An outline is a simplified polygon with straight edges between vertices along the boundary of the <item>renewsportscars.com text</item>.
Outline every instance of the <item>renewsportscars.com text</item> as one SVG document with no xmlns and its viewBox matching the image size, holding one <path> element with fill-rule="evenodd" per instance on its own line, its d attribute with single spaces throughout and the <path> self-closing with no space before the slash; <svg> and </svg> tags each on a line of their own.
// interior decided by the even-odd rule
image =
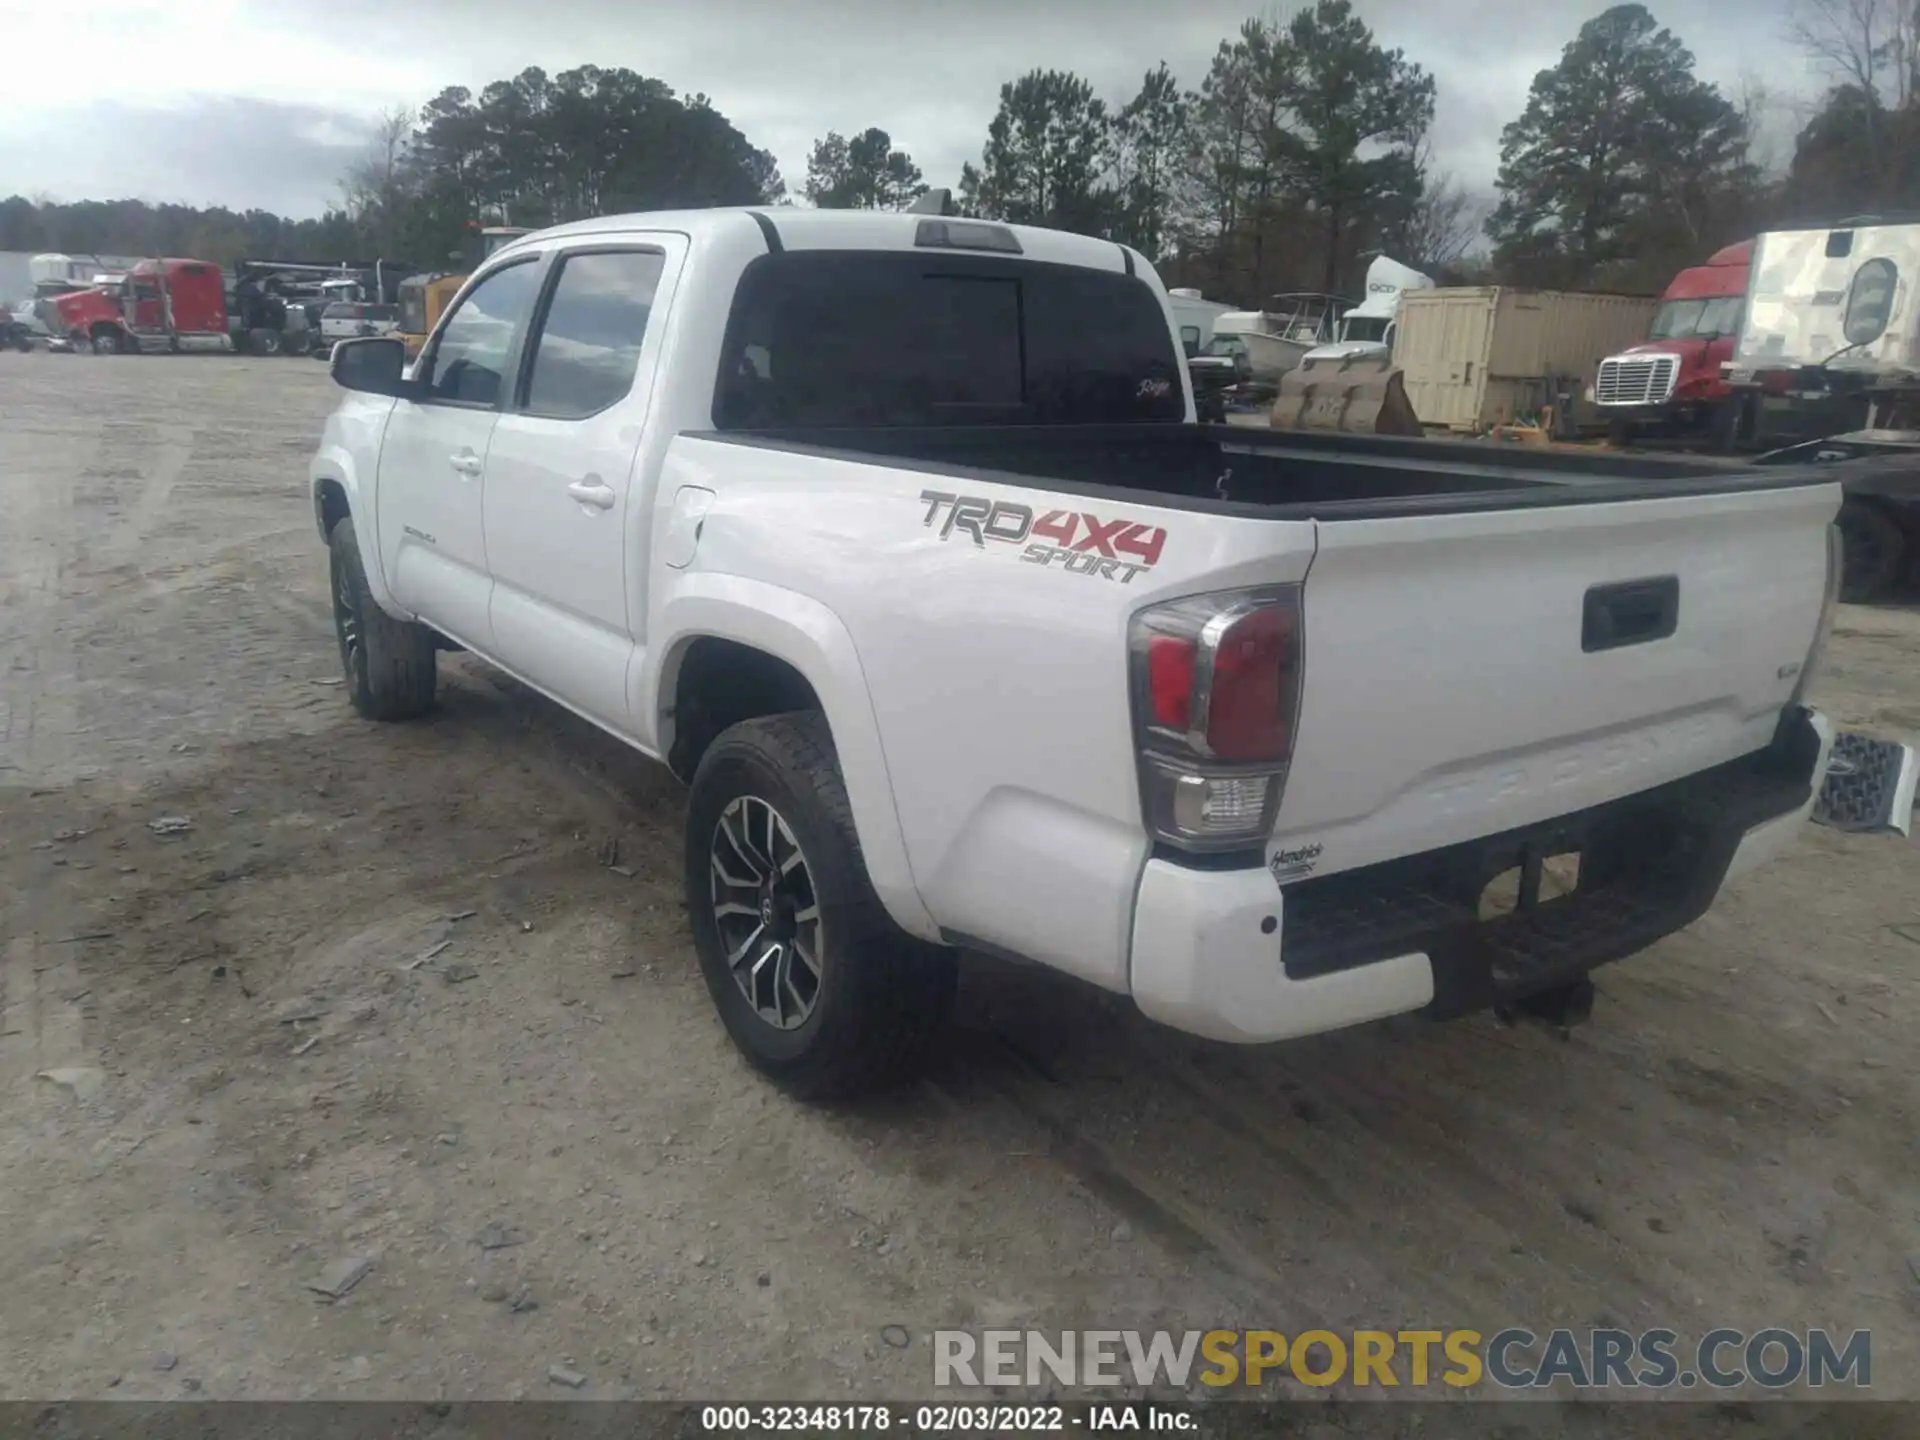
<svg viewBox="0 0 1920 1440">
<path fill-rule="evenodd" d="M 935 1386 L 1167 1386 L 1254 1387 L 1282 1378 L 1317 1387 L 1342 1383 L 1371 1388 L 1536 1389 L 1565 1384 L 1580 1389 L 1726 1390 L 1752 1384 L 1768 1389 L 1871 1386 L 1871 1334 L 1867 1331 L 1713 1329 L 1691 1342 L 1669 1329 L 1556 1329 L 1540 1334 L 1520 1327 L 1488 1334 L 1468 1329 L 1310 1330 L 1290 1335 L 1270 1330 L 1158 1331 L 935 1331 L 933 1340 Z"/>
</svg>

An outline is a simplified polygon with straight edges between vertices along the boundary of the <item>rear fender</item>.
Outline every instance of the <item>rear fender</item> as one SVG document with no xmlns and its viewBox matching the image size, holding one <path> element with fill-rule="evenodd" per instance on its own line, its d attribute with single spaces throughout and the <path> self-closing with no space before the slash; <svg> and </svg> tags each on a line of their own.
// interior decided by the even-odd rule
<svg viewBox="0 0 1920 1440">
<path fill-rule="evenodd" d="M 629 677 L 629 705 L 648 747 L 663 755 L 670 751 L 674 737 L 671 710 L 682 661 L 694 641 L 705 636 L 758 648 L 792 666 L 813 686 L 828 720 L 867 870 L 878 898 L 898 925 L 923 939 L 938 941 L 940 930 L 922 901 L 911 870 L 865 677 L 851 637 L 839 617 L 818 601 L 785 588 L 737 576 L 702 572 L 677 576 L 673 594 L 659 610 L 644 662 Z"/>
</svg>

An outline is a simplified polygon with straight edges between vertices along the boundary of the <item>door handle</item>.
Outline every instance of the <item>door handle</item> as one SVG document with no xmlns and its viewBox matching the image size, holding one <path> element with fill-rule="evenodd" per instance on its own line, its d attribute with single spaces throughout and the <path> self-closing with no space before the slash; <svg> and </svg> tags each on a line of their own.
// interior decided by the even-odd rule
<svg viewBox="0 0 1920 1440">
<path fill-rule="evenodd" d="M 476 477 L 482 472 L 482 460 L 470 451 L 461 451 L 450 456 L 451 467 L 463 476 Z"/>
<path fill-rule="evenodd" d="M 599 482 L 573 482 L 566 487 L 568 494 L 579 503 L 603 510 L 611 509 L 616 499 L 615 493 L 609 486 Z"/>
<path fill-rule="evenodd" d="M 1583 605 L 1582 649 L 1586 653 L 1647 643 L 1667 638 L 1676 632 L 1680 597 L 1678 576 L 1667 576 L 1591 587 L 1585 594 Z"/>
</svg>

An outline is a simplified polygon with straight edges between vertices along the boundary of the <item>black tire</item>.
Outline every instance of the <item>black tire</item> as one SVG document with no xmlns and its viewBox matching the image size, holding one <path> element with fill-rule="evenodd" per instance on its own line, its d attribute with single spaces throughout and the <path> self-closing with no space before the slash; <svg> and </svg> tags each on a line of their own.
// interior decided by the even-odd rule
<svg viewBox="0 0 1920 1440">
<path fill-rule="evenodd" d="M 267 327 L 257 327 L 247 332 L 246 343 L 248 352 L 256 356 L 263 357 L 277 355 L 282 349 L 280 332 Z"/>
<path fill-rule="evenodd" d="M 118 332 L 104 326 L 92 334 L 90 344 L 92 352 L 97 355 L 125 353 L 125 346 Z"/>
<path fill-rule="evenodd" d="M 411 719 L 433 708 L 437 679 L 434 637 L 427 627 L 387 615 L 370 594 L 351 518 L 337 522 L 329 537 L 331 584 L 336 630 L 345 681 L 351 703 L 361 716 L 381 722 Z"/>
<path fill-rule="evenodd" d="M 955 954 L 902 933 L 885 912 L 868 879 L 827 723 L 818 711 L 755 718 L 727 728 L 704 753 L 692 782 L 687 814 L 685 894 L 689 918 L 705 981 L 732 1040 L 749 1062 L 792 1094 L 805 1099 L 844 1098 L 903 1079 L 949 1014 L 958 973 Z M 720 821 L 739 822 L 738 802 L 750 816 L 767 806 L 794 847 L 782 855 L 778 838 L 768 842 L 779 887 L 799 886 L 798 895 L 767 895 L 759 915 L 775 917 L 775 940 L 811 903 L 813 952 L 818 968 L 808 1008 L 784 1028 L 751 1001 L 730 960 L 722 925 L 753 925 L 751 909 L 744 920 L 719 916 L 717 894 L 735 893 L 714 876 L 715 846 L 725 847 Z M 779 974 L 805 954 L 800 926 L 793 927 L 792 954 L 774 961 Z M 734 873 L 744 880 L 755 861 L 747 857 Z M 806 968 L 788 997 L 800 1002 Z M 730 868 L 741 852 L 723 849 Z"/>
<path fill-rule="evenodd" d="M 304 356 L 311 350 L 313 342 L 310 332 L 302 331 L 289 331 L 283 337 L 283 353 L 293 356 Z"/>
<path fill-rule="evenodd" d="M 1875 603 L 1888 597 L 1901 573 L 1905 558 L 1906 539 L 1898 524 L 1875 503 L 1850 496 L 1844 500 L 1837 518 L 1844 544 L 1844 566 L 1840 598 L 1849 603 Z"/>
<path fill-rule="evenodd" d="M 1713 453 L 1730 454 L 1738 447 L 1741 437 L 1744 402 L 1738 395 L 1727 397 L 1712 405 L 1707 416 L 1706 430 L 1709 448 Z"/>
</svg>

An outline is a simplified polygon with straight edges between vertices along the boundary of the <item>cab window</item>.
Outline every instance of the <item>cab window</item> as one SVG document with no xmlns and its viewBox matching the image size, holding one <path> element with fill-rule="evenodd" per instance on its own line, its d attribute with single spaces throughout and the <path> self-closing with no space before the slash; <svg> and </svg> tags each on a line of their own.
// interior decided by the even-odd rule
<svg viewBox="0 0 1920 1440">
<path fill-rule="evenodd" d="M 539 267 L 533 257 L 491 273 L 461 300 L 443 327 L 424 367 L 425 400 L 494 407 L 500 400 L 515 333 L 527 317 L 538 285 Z"/>
<path fill-rule="evenodd" d="M 583 419 L 615 405 L 632 387 L 655 293 L 664 270 L 665 256 L 659 251 L 626 250 L 577 253 L 563 257 L 533 344 L 524 409 L 528 414 L 558 419 Z"/>
<path fill-rule="evenodd" d="M 752 260 L 737 287 L 716 382 L 713 422 L 721 430 L 799 428 L 1180 422 L 1185 414 L 1184 365 L 1159 295 L 1142 280 L 1116 273 L 993 256 L 908 252 L 788 251 Z"/>
</svg>

